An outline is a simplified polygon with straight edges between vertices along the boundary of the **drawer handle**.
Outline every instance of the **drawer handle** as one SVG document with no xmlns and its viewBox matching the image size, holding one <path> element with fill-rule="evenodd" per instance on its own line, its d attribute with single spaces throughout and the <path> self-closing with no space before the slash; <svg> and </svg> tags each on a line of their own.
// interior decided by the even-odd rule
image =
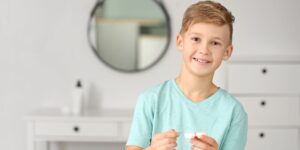
<svg viewBox="0 0 300 150">
<path fill-rule="evenodd" d="M 74 126 L 73 129 L 75 132 L 79 132 L 80 130 L 81 129 L 77 126 Z"/>
<path fill-rule="evenodd" d="M 266 137 L 265 136 L 265 135 L 262 131 L 260 134 L 259 132 L 259 137 L 262 138 Z"/>
<path fill-rule="evenodd" d="M 262 100 L 260 104 L 262 105 L 260 106 L 266 106 L 266 101 Z"/>
<path fill-rule="evenodd" d="M 261 71 L 263 72 L 261 73 L 265 75 L 266 73 L 267 75 L 268 70 L 265 68 L 264 67 Z"/>
</svg>

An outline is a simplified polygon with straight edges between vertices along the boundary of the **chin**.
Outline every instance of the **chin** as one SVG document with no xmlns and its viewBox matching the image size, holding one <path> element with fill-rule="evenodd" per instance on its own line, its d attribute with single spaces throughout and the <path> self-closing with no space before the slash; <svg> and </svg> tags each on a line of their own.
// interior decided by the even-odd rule
<svg viewBox="0 0 300 150">
<path fill-rule="evenodd" d="M 210 70 L 200 70 L 196 69 L 198 70 L 192 69 L 191 72 L 192 74 L 198 77 L 205 77 L 212 76 L 214 73 L 214 71 Z"/>
</svg>

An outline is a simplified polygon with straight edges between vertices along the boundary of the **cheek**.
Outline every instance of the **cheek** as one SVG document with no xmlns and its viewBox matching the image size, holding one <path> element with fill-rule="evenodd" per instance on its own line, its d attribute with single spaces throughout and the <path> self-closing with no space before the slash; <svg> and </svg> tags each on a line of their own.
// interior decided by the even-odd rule
<svg viewBox="0 0 300 150">
<path fill-rule="evenodd" d="M 191 58 L 191 54 L 189 52 L 185 51 L 184 53 L 183 51 L 183 60 L 186 62 L 190 62 Z"/>
<path fill-rule="evenodd" d="M 188 61 L 190 57 L 189 53 L 185 52 L 184 54 L 183 52 L 183 57 L 186 62 L 187 59 Z"/>
<path fill-rule="evenodd" d="M 214 60 L 218 62 L 221 62 L 223 60 L 224 54 L 225 56 L 224 50 L 220 50 L 220 52 L 214 54 Z"/>
</svg>

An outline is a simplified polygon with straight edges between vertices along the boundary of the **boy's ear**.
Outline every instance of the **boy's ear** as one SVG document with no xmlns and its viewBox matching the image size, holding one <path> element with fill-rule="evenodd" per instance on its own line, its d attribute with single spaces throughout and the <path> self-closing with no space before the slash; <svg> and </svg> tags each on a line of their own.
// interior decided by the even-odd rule
<svg viewBox="0 0 300 150">
<path fill-rule="evenodd" d="M 183 39 L 181 35 L 182 34 L 178 34 L 176 38 L 176 46 L 178 50 L 182 51 L 183 49 Z"/>
<path fill-rule="evenodd" d="M 231 57 L 233 49 L 233 45 L 231 43 L 226 49 L 223 56 L 223 60 L 225 60 L 225 61 L 229 59 Z"/>
</svg>

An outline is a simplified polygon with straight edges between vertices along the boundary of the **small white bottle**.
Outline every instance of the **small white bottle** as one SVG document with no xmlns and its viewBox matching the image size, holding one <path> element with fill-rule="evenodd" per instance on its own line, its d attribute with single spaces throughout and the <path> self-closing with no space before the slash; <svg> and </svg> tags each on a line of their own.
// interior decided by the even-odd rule
<svg viewBox="0 0 300 150">
<path fill-rule="evenodd" d="M 73 94 L 72 96 L 73 100 L 72 105 L 72 114 L 75 115 L 81 115 L 82 113 L 83 101 L 83 97 L 84 91 L 83 93 L 83 88 L 82 84 L 80 80 L 78 80 L 72 94 Z"/>
</svg>

